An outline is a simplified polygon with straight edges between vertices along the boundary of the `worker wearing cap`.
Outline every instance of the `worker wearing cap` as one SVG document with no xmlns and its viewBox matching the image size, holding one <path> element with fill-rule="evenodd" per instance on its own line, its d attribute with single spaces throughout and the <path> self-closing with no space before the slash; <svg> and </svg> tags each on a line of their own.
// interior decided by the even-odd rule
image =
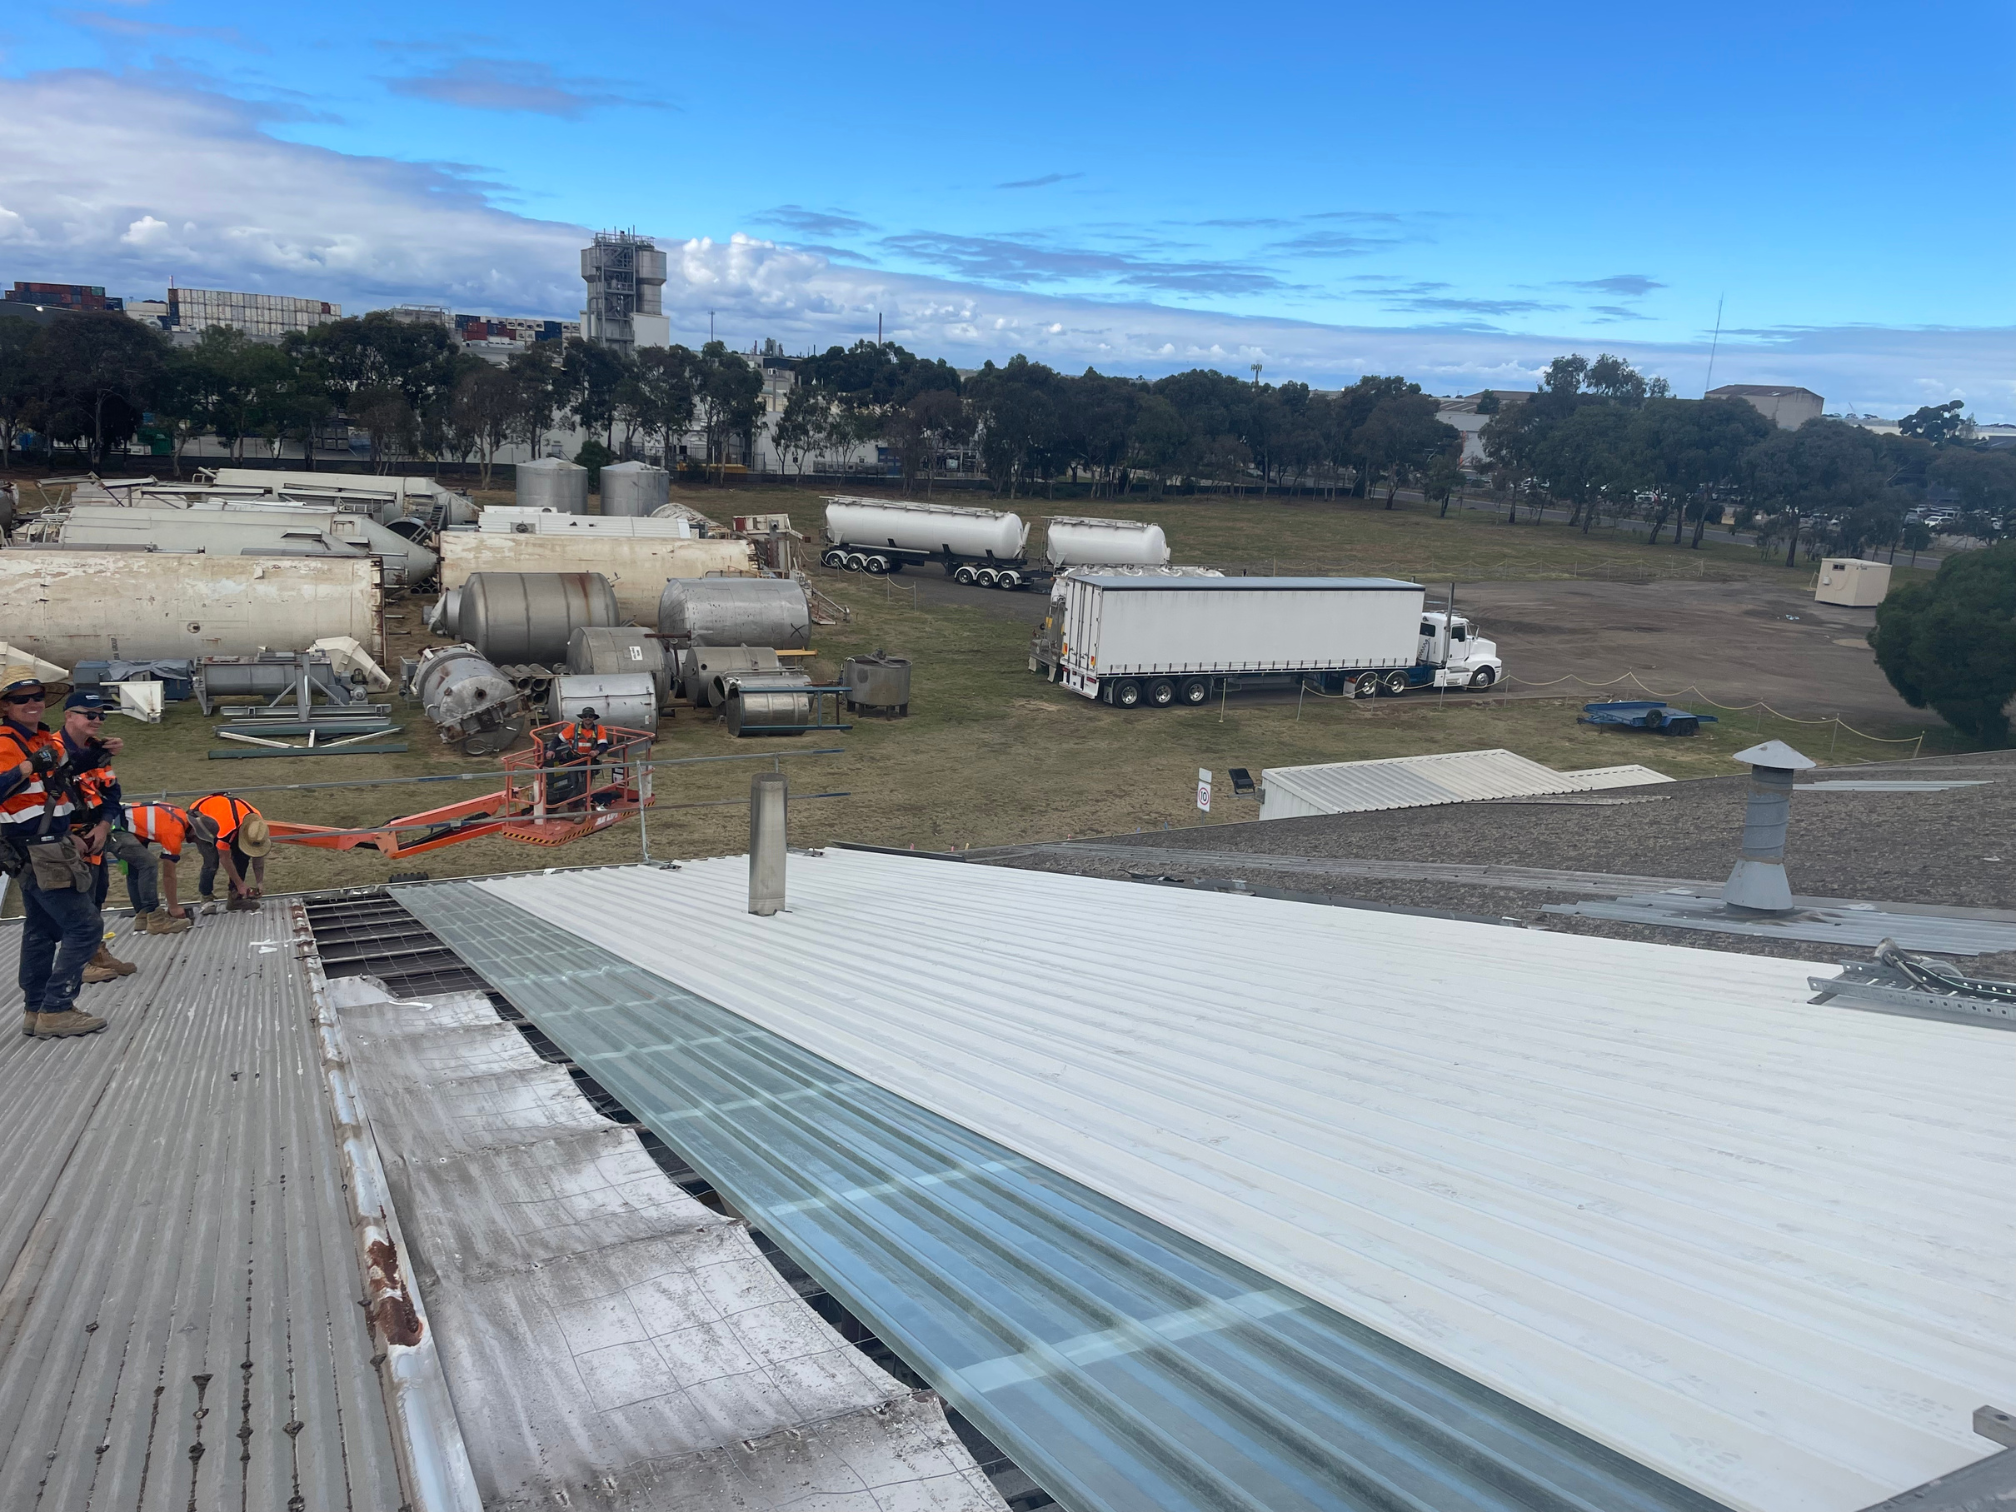
<svg viewBox="0 0 2016 1512">
<path fill-rule="evenodd" d="M 193 842 L 214 868 L 216 864 L 215 821 L 166 803 L 140 805 L 127 810 L 125 831 L 114 830 L 115 843 L 121 832 L 134 842 L 145 860 L 144 865 L 128 856 L 128 892 L 136 910 L 136 928 L 150 934 L 175 934 L 193 927 L 186 910 L 179 902 L 177 866 L 186 843 Z M 158 861 L 148 846 L 160 845 Z"/>
<path fill-rule="evenodd" d="M 112 837 L 123 812 L 120 784 L 112 762 L 123 748 L 123 738 L 102 736 L 106 702 L 97 691 L 76 690 L 66 698 L 61 732 L 73 781 L 72 831 L 92 870 L 94 906 L 102 913 L 109 892 Z M 87 986 L 134 974 L 136 966 L 112 956 L 101 931 L 100 944 L 82 979 Z"/>
<path fill-rule="evenodd" d="M 29 666 L 9 666 L 0 672 L 0 855 L 21 889 L 24 918 L 17 975 L 23 994 L 24 1032 L 45 1040 L 103 1031 L 106 1021 L 74 1007 L 86 966 L 102 943 L 102 922 L 92 896 L 92 877 L 71 829 L 72 800 L 63 738 L 41 724 L 49 690 Z"/>
<path fill-rule="evenodd" d="M 263 892 L 266 859 L 270 846 L 270 831 L 264 818 L 251 804 L 224 794 L 212 794 L 191 805 L 190 813 L 208 819 L 215 828 L 215 841 L 205 850 L 198 891 L 206 902 L 214 901 L 213 886 L 220 864 L 226 875 L 229 896 L 225 907 L 230 911 L 256 911 Z"/>
</svg>

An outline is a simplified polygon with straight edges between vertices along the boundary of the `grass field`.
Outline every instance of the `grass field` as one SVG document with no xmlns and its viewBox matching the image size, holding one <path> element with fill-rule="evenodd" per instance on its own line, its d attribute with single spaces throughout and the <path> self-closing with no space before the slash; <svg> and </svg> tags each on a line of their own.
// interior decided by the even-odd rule
<svg viewBox="0 0 2016 1512">
<path fill-rule="evenodd" d="M 1028 634 L 1045 601 L 1031 594 L 1021 619 L 989 607 L 909 602 L 901 583 L 821 572 L 819 585 L 852 611 L 851 623 L 819 629 L 814 674 L 830 680 L 848 654 L 882 648 L 914 659 L 913 716 L 892 723 L 860 718 L 849 732 L 764 742 L 732 740 L 720 722 L 684 707 L 661 727 L 658 757 L 764 757 L 661 768 L 648 834 L 654 858 L 738 853 L 745 848 L 748 778 L 778 756 L 804 802 L 793 809 L 792 842 L 809 846 L 836 840 L 943 849 L 1197 824 L 1196 770 L 1220 774 L 1217 824 L 1254 817 L 1254 805 L 1230 799 L 1225 770 L 1501 746 L 1562 769 L 1639 761 L 1675 777 L 1729 774 L 1734 750 L 1775 735 L 1833 762 L 1897 757 L 1901 749 L 1745 714 L 1686 740 L 1600 731 L 1575 723 L 1580 701 L 1417 695 L 1399 700 L 1232 701 L 1222 709 L 1121 711 L 1092 703 L 1026 672 Z M 1742 547 L 1692 553 L 1535 527 L 1346 503 L 1168 499 L 1099 509 L 1160 520 L 1179 559 L 1266 565 L 1270 548 L 1281 552 L 1281 568 L 1401 572 L 1425 579 L 1658 575 L 1665 569 L 1715 575 L 1785 573 Z M 128 745 L 119 765 L 130 800 L 164 792 L 240 791 L 271 817 L 343 827 L 366 827 L 487 792 L 500 773 L 495 758 L 467 758 L 440 744 L 417 703 L 397 706 L 410 749 L 403 755 L 212 761 L 213 725 L 193 704 L 172 705 L 160 727 L 113 720 Z M 424 871 L 435 877 L 638 860 L 641 827 L 632 821 L 557 850 L 489 837 L 406 860 L 279 846 L 268 877 L 274 892 L 382 882 L 392 872 Z M 715 517 L 786 509 L 808 534 L 816 533 L 820 500 L 808 491 L 741 489 L 681 493 Z M 260 793 L 254 787 L 460 775 L 470 780 Z M 837 756 L 794 755 L 837 746 Z"/>
</svg>

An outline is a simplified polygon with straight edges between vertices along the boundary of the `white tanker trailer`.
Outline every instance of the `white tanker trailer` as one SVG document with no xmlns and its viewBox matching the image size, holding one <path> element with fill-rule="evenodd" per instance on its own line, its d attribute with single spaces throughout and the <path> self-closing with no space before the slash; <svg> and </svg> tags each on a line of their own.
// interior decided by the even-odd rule
<svg viewBox="0 0 2016 1512">
<path fill-rule="evenodd" d="M 820 558 L 827 567 L 879 575 L 934 562 L 958 582 L 1011 590 L 1049 585 L 1055 573 L 1076 565 L 1161 566 L 1168 562 L 1169 550 L 1160 526 L 1140 521 L 1063 517 L 1050 519 L 1043 561 L 1031 562 L 1027 550 L 1028 526 L 1014 513 L 959 506 L 832 496 L 826 506 L 826 542 Z"/>
</svg>

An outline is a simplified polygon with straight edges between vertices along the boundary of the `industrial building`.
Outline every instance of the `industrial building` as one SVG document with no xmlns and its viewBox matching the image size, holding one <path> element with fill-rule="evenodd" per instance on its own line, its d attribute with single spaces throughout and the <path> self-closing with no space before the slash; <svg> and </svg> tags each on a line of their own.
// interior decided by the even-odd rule
<svg viewBox="0 0 2016 1512">
<path fill-rule="evenodd" d="M 586 288 L 586 304 L 580 321 L 583 339 L 628 353 L 640 347 L 663 347 L 670 344 L 670 324 L 662 309 L 662 292 L 667 270 L 666 256 L 651 240 L 629 232 L 598 232 L 592 244 L 580 253 L 581 274 Z"/>
<path fill-rule="evenodd" d="M 1481 438 L 1482 429 L 1506 406 L 1523 402 L 1531 395 L 1525 390 L 1487 390 L 1471 395 L 1440 400 L 1436 418 L 1458 430 L 1462 438 L 1461 462 L 1465 467 L 1480 468 L 1488 465 L 1489 457 Z M 1481 411 L 1479 406 L 1487 401 L 1487 397 L 1496 401 L 1496 408 Z"/>
<path fill-rule="evenodd" d="M 1809 420 L 1820 418 L 1824 408 L 1823 397 L 1803 387 L 1735 384 L 1718 387 L 1706 393 L 1705 398 L 1739 399 L 1749 404 L 1781 429 L 1797 429 Z"/>
<path fill-rule="evenodd" d="M 74 1045 L 0 1040 L 0 1126 L 15 1154 L 0 1189 L 0 1504 L 255 1505 L 649 1509 L 858 1507 L 910 1512 L 1338 1509 L 1342 1512 L 1860 1512 L 1904 1497 L 1925 1510 L 2016 1485 L 2016 1451 L 1986 1406 L 2016 1400 L 2016 1365 L 2004 1343 L 2016 1203 L 2002 1174 L 2016 1154 L 2016 1037 L 1988 1022 L 1902 1016 L 1814 996 L 1835 963 L 1522 928 L 1423 910 L 1269 898 L 1069 874 L 1068 845 L 1028 869 L 841 848 L 783 855 L 780 836 L 760 867 L 741 857 L 410 885 L 281 904 L 134 944 L 141 975 L 99 991 L 114 1030 Z M 1218 828 L 1272 842 L 1323 828 L 1495 813 L 1563 829 L 1538 803 L 1646 801 L 1586 791 L 1559 797 Z M 1150 866 L 1196 834 L 1132 847 Z"/>
</svg>

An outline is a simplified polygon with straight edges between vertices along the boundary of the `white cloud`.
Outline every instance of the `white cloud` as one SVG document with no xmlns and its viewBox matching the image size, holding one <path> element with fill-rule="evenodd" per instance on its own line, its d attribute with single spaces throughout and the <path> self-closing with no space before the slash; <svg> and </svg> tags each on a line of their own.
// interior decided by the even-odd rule
<svg viewBox="0 0 2016 1512">
<path fill-rule="evenodd" d="M 154 78 L 79 70 L 0 82 L 0 242 L 37 253 L 11 258 L 5 277 L 98 283 L 122 294 L 158 297 L 172 273 L 185 285 L 241 288 L 338 300 L 350 311 L 412 300 L 466 310 L 571 317 L 581 306 L 578 259 L 585 228 L 501 210 L 473 174 L 444 166 L 338 153 L 269 136 L 256 107 Z M 1706 376 L 1706 345 L 1633 342 L 1610 327 L 1600 338 L 1507 334 L 1479 324 L 1358 328 L 989 288 L 833 261 L 817 252 L 738 234 L 669 240 L 667 303 L 676 340 L 704 339 L 711 310 L 720 335 L 737 344 L 772 335 L 794 350 L 873 337 L 879 313 L 886 334 L 917 351 L 968 366 L 1022 352 L 1063 369 L 1155 374 L 1194 365 L 1266 365 L 1266 378 L 1338 385 L 1367 372 L 1404 373 L 1439 393 L 1528 386 L 1557 352 L 1615 350 L 1693 394 Z M 1933 392 L 1968 394 L 1980 419 L 2016 417 L 2007 360 L 2016 332 L 1986 329 L 1845 327 L 1724 331 L 1715 373 L 1719 382 L 1800 383 L 1827 395 L 1830 407 L 1906 413 Z"/>
<path fill-rule="evenodd" d="M 149 247 L 163 245 L 167 239 L 168 224 L 149 215 L 143 215 L 140 219 L 133 221 L 120 239 L 126 245 L 138 247 Z"/>
</svg>

